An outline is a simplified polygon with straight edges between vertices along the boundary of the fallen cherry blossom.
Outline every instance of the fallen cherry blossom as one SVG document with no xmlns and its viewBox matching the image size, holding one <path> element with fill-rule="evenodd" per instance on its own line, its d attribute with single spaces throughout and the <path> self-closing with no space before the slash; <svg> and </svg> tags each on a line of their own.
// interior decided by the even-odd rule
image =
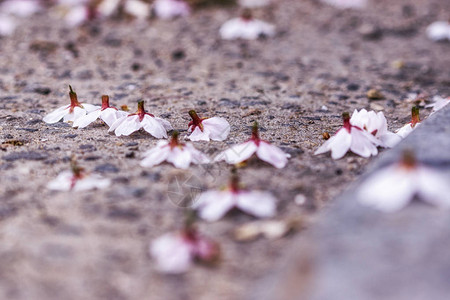
<svg viewBox="0 0 450 300">
<path fill-rule="evenodd" d="M 377 138 L 380 142 L 380 146 L 387 148 L 391 148 L 398 144 L 401 140 L 401 137 L 396 134 L 392 132 L 388 131 L 387 125 L 387 121 L 383 113 L 383 112 L 368 111 L 364 109 L 360 110 L 359 112 L 355 109 L 350 119 L 350 124 L 359 128 L 363 129 Z"/>
<path fill-rule="evenodd" d="M 157 146 L 149 150 L 144 154 L 144 158 L 140 164 L 143 167 L 152 167 L 166 161 L 171 163 L 178 168 L 187 169 L 191 163 L 198 164 L 210 163 L 210 159 L 204 154 L 198 150 L 190 143 L 182 143 L 178 141 L 178 131 L 173 132 L 171 141 L 162 140 L 158 142 Z"/>
<path fill-rule="evenodd" d="M 137 112 L 120 118 L 111 125 L 109 132 L 114 132 L 118 136 L 125 135 L 129 135 L 134 132 L 142 128 L 153 136 L 157 138 L 167 138 L 167 130 L 172 130 L 171 124 L 167 121 L 163 119 L 156 117 L 151 114 L 146 112 L 144 108 L 144 101 L 140 101 L 138 104 L 138 108 Z"/>
<path fill-rule="evenodd" d="M 156 0 L 153 5 L 154 13 L 155 11 L 156 16 L 162 19 L 171 19 L 177 17 L 182 17 L 190 15 L 190 8 L 188 4 L 182 0 Z"/>
<path fill-rule="evenodd" d="M 206 141 L 213 140 L 218 141 L 222 141 L 226 139 L 230 131 L 230 125 L 224 118 L 218 117 L 204 118 L 200 118 L 194 110 L 190 110 L 189 114 L 193 120 L 188 124 L 188 131 L 192 133 L 187 137 L 193 141 L 199 141 L 201 140 Z"/>
<path fill-rule="evenodd" d="M 260 20 L 254 19 L 251 14 L 247 9 L 241 17 L 229 20 L 222 25 L 220 29 L 220 35 L 222 39 L 230 40 L 237 39 L 243 39 L 254 40 L 262 36 L 273 36 L 275 33 L 275 26 Z"/>
<path fill-rule="evenodd" d="M 51 181 L 47 184 L 47 188 L 51 190 L 64 191 L 82 191 L 96 189 L 103 189 L 109 187 L 111 183 L 109 179 L 104 178 L 98 174 L 94 174 L 86 173 L 83 168 L 80 168 L 72 159 L 71 167 L 72 167 L 70 171 L 64 171 L 57 176 L 57 178 Z"/>
<path fill-rule="evenodd" d="M 428 38 L 434 41 L 439 41 L 450 40 L 450 22 L 444 21 L 436 21 L 429 25 L 426 30 L 426 34 Z"/>
<path fill-rule="evenodd" d="M 255 122 L 252 129 L 252 137 L 246 142 L 232 146 L 215 157 L 214 161 L 221 161 L 223 160 L 230 164 L 237 164 L 245 161 L 252 157 L 255 154 L 260 159 L 278 168 L 284 168 L 290 156 L 277 147 L 272 145 L 268 142 L 260 139 L 258 129 L 258 124 Z"/>
<path fill-rule="evenodd" d="M 352 9 L 350 8 L 359 9 L 363 8 L 368 5 L 368 0 L 320 0 L 325 3 L 333 6 L 340 9 Z"/>
<path fill-rule="evenodd" d="M 414 107 L 412 108 L 411 117 L 411 122 L 410 122 L 406 124 L 402 127 L 396 131 L 396 134 L 403 138 L 405 138 L 407 136 L 415 129 L 420 125 L 419 109 L 418 107 Z"/>
<path fill-rule="evenodd" d="M 50 124 L 55 123 L 63 119 L 64 122 L 72 122 L 88 113 L 97 109 L 97 106 L 85 103 L 80 103 L 77 98 L 77 94 L 73 90 L 71 86 L 69 85 L 70 104 L 60 107 L 52 112 L 46 115 L 43 119 L 43 121 Z"/>
<path fill-rule="evenodd" d="M 432 109 L 431 115 L 435 113 L 446 106 L 450 103 L 450 97 L 445 98 L 436 95 L 436 96 L 433 97 L 433 103 L 426 105 L 427 108 L 431 107 Z"/>
<path fill-rule="evenodd" d="M 228 188 L 224 190 L 213 190 L 205 192 L 199 195 L 193 207 L 193 208 L 197 210 L 200 218 L 209 221 L 217 221 L 233 208 L 237 208 L 253 216 L 261 218 L 265 218 L 274 216 L 276 212 L 276 200 L 270 193 L 262 191 L 250 191 L 243 189 L 239 186 L 239 180 L 236 174 L 233 174 L 230 181 Z"/>
<path fill-rule="evenodd" d="M 157 270 L 164 273 L 177 274 L 186 272 L 191 266 L 194 260 L 202 263 L 211 264 L 217 262 L 220 256 L 220 248 L 217 243 L 200 235 L 192 225 L 178 232 L 168 233 L 158 238 L 151 243 L 150 248 L 150 254 L 155 259 Z"/>
<path fill-rule="evenodd" d="M 450 208 L 450 190 L 449 179 L 441 172 L 433 168 L 418 163 L 411 152 L 405 152 L 402 161 L 383 168 L 376 172 L 363 182 L 357 191 L 357 195 L 359 202 L 385 212 L 394 212 L 403 208 L 417 196 L 422 200 L 441 207 Z"/>
<path fill-rule="evenodd" d="M 316 155 L 331 151 L 331 157 L 334 159 L 341 159 L 349 150 L 356 154 L 366 158 L 372 155 L 374 156 L 378 154 L 377 146 L 380 146 L 380 141 L 370 133 L 356 126 L 351 125 L 350 121 L 350 117 L 348 113 L 343 113 L 343 120 L 344 124 L 342 128 L 338 130 L 336 134 L 326 141 L 322 146 L 318 148 L 314 154 Z"/>
<path fill-rule="evenodd" d="M 83 128 L 87 126 L 99 118 L 101 119 L 111 128 L 112 124 L 120 118 L 128 115 L 128 112 L 120 111 L 116 108 L 109 105 L 109 96 L 103 94 L 102 99 L 102 106 L 96 106 L 96 109 L 91 111 L 87 114 L 76 119 L 73 123 L 73 127 Z"/>
</svg>

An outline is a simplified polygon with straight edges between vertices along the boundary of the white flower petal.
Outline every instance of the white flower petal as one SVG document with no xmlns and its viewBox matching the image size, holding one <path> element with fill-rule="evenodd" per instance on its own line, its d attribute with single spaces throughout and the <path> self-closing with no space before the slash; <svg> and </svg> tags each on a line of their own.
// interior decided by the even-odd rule
<svg viewBox="0 0 450 300">
<path fill-rule="evenodd" d="M 395 133 L 401 137 L 401 138 L 405 138 L 421 124 L 419 123 L 415 123 L 417 124 L 413 127 L 412 128 L 411 123 L 408 123 L 396 131 Z"/>
<path fill-rule="evenodd" d="M 423 200 L 444 208 L 450 208 L 450 190 L 449 179 L 444 174 L 428 167 L 418 166 L 416 172 L 418 194 Z"/>
<path fill-rule="evenodd" d="M 136 115 L 132 115 L 134 116 L 128 116 L 123 118 L 123 120 L 121 119 L 117 120 L 110 129 L 111 132 L 111 130 L 118 121 L 118 124 L 114 131 L 117 137 L 118 136 L 125 135 L 129 135 L 134 132 L 140 129 L 142 126 L 138 116 Z"/>
<path fill-rule="evenodd" d="M 182 273 L 188 270 L 191 265 L 192 256 L 190 247 L 182 238 L 179 234 L 166 234 L 154 240 L 150 247 L 150 253 L 152 257 L 156 260 L 156 267 L 159 271 L 167 273 L 174 273 L 172 274 Z"/>
<path fill-rule="evenodd" d="M 101 111 L 99 107 L 97 111 L 94 111 L 86 115 L 80 117 L 75 120 L 73 124 L 73 127 L 83 128 L 87 126 L 93 122 L 100 116 L 102 112 Z"/>
<path fill-rule="evenodd" d="M 75 27 L 80 25 L 89 19 L 88 18 L 89 13 L 87 8 L 83 5 L 78 5 L 73 7 L 72 7 L 65 16 L 64 18 L 67 25 L 71 27 Z"/>
<path fill-rule="evenodd" d="M 85 115 L 86 115 L 86 110 L 78 106 L 73 108 L 73 112 L 71 113 L 66 114 L 63 118 L 63 121 L 66 122 L 73 122 L 77 119 Z"/>
<path fill-rule="evenodd" d="M 231 128 L 230 125 L 226 119 L 219 117 L 211 117 L 213 118 L 209 118 L 202 121 L 202 126 L 203 124 L 205 131 L 209 132 L 209 138 L 216 141 L 221 141 L 225 140 L 228 136 Z"/>
<path fill-rule="evenodd" d="M 235 194 L 229 191 L 208 191 L 201 194 L 194 205 L 194 209 L 198 210 L 199 217 L 205 220 L 210 221 L 216 221 L 223 217 L 227 212 L 235 206 Z"/>
<path fill-rule="evenodd" d="M 414 179 L 414 174 L 402 168 L 397 165 L 393 165 L 380 170 L 375 173 L 362 183 L 357 191 L 358 199 L 361 203 L 375 208 L 385 212 L 393 212 L 399 210 L 407 205 L 414 195 L 416 191 L 416 185 Z"/>
<path fill-rule="evenodd" d="M 110 180 L 99 175 L 95 174 L 89 174 L 82 178 L 75 181 L 75 184 L 73 188 L 73 191 L 83 191 L 95 189 L 102 189 L 106 188 L 110 186 Z"/>
<path fill-rule="evenodd" d="M 21 17 L 27 17 L 32 15 L 39 11 L 41 7 L 38 1 L 34 0 L 8 0 L 0 4 L 0 10 L 5 13 Z"/>
<path fill-rule="evenodd" d="M 0 36 L 8 36 L 13 34 L 15 30 L 17 25 L 13 18 L 12 18 L 5 14 L 1 13 L 0 14 Z"/>
<path fill-rule="evenodd" d="M 270 193 L 259 191 L 239 191 L 237 197 L 237 202 L 236 206 L 240 209 L 251 215 L 262 218 L 271 217 L 275 215 L 276 209 L 276 200 Z"/>
<path fill-rule="evenodd" d="M 72 184 L 73 173 L 70 171 L 62 171 L 55 179 L 51 181 L 47 184 L 47 188 L 51 190 L 63 191 L 67 191 L 71 190 Z"/>
<path fill-rule="evenodd" d="M 199 141 L 201 140 L 206 141 L 210 141 L 210 136 L 209 132 L 205 131 L 206 130 L 202 131 L 201 130 L 199 127 L 196 127 L 188 137 L 191 141 Z"/>
<path fill-rule="evenodd" d="M 272 1 L 273 0 L 239 0 L 239 5 L 245 7 L 252 8 L 261 7 L 269 5 Z"/>
<path fill-rule="evenodd" d="M 264 141 L 260 141 L 259 146 L 256 152 L 256 155 L 262 160 L 270 164 L 271 164 L 277 168 L 284 168 L 287 163 L 288 159 L 287 159 L 290 155 L 287 154 L 277 147 L 270 144 Z"/>
<path fill-rule="evenodd" d="M 331 157 L 334 159 L 339 159 L 343 157 L 349 150 L 352 143 L 352 136 L 344 127 L 337 132 L 335 136 L 332 137 L 319 148 L 314 154 L 319 154 L 328 151 L 328 148 L 331 152 Z"/>
<path fill-rule="evenodd" d="M 183 1 L 179 0 L 156 0 L 154 3 L 154 9 L 155 13 L 159 18 L 164 19 L 169 19 L 180 16 L 185 16 L 189 15 L 190 11 L 188 4 Z"/>
<path fill-rule="evenodd" d="M 251 140 L 244 143 L 236 145 L 233 146 L 216 156 L 215 161 L 219 161 L 224 160 L 228 163 L 231 164 L 236 164 L 244 161 L 248 159 L 257 151 L 257 147 L 254 141 Z"/>
<path fill-rule="evenodd" d="M 65 106 L 60 107 L 52 112 L 46 115 L 43 119 L 44 122 L 51 124 L 55 123 L 61 120 L 65 115 L 69 113 L 69 109 L 70 107 L 69 105 L 65 105 Z"/>
<path fill-rule="evenodd" d="M 192 162 L 196 164 L 203 164 L 210 163 L 211 161 L 208 156 L 207 156 L 203 153 L 195 148 L 191 143 L 186 143 L 185 148 L 191 153 L 192 157 Z"/>
<path fill-rule="evenodd" d="M 128 113 L 123 111 L 119 111 L 113 108 L 105 108 L 101 113 L 100 118 L 110 127 L 119 119 L 123 117 L 128 115 Z"/>
<path fill-rule="evenodd" d="M 144 154 L 144 159 L 141 161 L 140 165 L 143 167 L 152 167 L 161 163 L 167 159 L 171 152 L 170 150 L 170 146 L 168 145 L 168 141 L 162 140 L 158 142 L 157 146 L 149 150 Z"/>
<path fill-rule="evenodd" d="M 125 2 L 124 9 L 125 12 L 139 19 L 145 19 L 149 16 L 150 12 L 150 5 L 140 0 L 127 0 L 129 1 Z"/>
<path fill-rule="evenodd" d="M 192 161 L 192 157 L 191 152 L 187 149 L 178 147 L 174 147 L 171 151 L 169 156 L 168 156 L 166 160 L 174 165 L 175 167 L 183 169 L 187 169 Z"/>
<path fill-rule="evenodd" d="M 94 105 L 86 103 L 81 103 L 82 106 L 85 111 L 86 109 L 86 113 L 89 113 L 98 109 L 101 108 L 100 106 L 96 105 Z"/>
<path fill-rule="evenodd" d="M 400 136 L 394 133 L 388 131 L 383 134 L 384 135 L 379 136 L 379 140 L 381 141 L 383 147 L 390 148 L 391 148 L 397 145 L 402 139 Z"/>
<path fill-rule="evenodd" d="M 367 158 L 373 155 L 377 155 L 378 153 L 377 147 L 373 144 L 380 142 L 372 135 L 364 131 L 356 129 L 357 128 L 352 128 L 351 134 L 352 138 L 352 142 L 350 148 L 350 150 L 354 153 Z"/>
<path fill-rule="evenodd" d="M 253 19 L 249 20 L 245 20 L 241 18 L 235 18 L 226 22 L 221 26 L 220 30 L 220 34 L 223 40 L 224 39 L 230 40 L 235 39 L 247 39 L 252 40 L 257 39 L 260 35 L 273 36 L 275 33 L 275 27 L 271 24 L 259 20 Z"/>
<path fill-rule="evenodd" d="M 446 40 L 446 39 L 450 40 L 450 23 L 445 21 L 436 21 L 431 24 L 427 27 L 426 32 L 428 38 L 434 41 L 439 41 Z"/>
<path fill-rule="evenodd" d="M 142 121 L 142 127 L 149 133 L 153 136 L 157 138 L 167 138 L 167 132 L 165 128 L 163 120 L 159 118 L 152 117 L 148 115 L 145 115 L 143 120 Z"/>
</svg>

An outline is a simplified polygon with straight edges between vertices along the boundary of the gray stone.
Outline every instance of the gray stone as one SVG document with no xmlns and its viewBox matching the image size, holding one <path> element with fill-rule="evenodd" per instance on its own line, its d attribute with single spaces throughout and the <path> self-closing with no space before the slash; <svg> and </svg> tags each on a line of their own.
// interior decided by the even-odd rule
<svg viewBox="0 0 450 300">
<path fill-rule="evenodd" d="M 450 270 L 450 212 L 416 201 L 399 212 L 388 214 L 377 211 L 359 204 L 354 195 L 359 183 L 377 169 L 398 159 L 404 149 L 413 149 L 419 161 L 442 169 L 446 174 L 450 176 L 450 122 L 450 105 L 441 111 L 430 117 L 397 147 L 382 154 L 356 184 L 340 197 L 321 215 L 309 232 L 299 238 L 280 264 L 276 275 L 271 275 L 261 281 L 250 298 L 262 300 L 268 299 L 339 300 L 357 299 L 372 300 L 401 300 L 448 299 L 450 294 L 449 276 Z"/>
</svg>

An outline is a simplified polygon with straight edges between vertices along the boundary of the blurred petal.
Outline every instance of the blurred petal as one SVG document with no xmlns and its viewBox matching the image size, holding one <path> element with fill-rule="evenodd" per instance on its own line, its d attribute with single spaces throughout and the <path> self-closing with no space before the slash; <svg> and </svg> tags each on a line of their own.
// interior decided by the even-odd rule
<svg viewBox="0 0 450 300">
<path fill-rule="evenodd" d="M 352 139 L 350 149 L 352 152 L 366 158 L 372 155 L 377 155 L 378 153 L 377 147 L 374 144 L 374 142 L 379 143 L 374 136 L 359 129 L 353 128 L 351 133 Z"/>
<path fill-rule="evenodd" d="M 215 161 L 219 161 L 224 160 L 228 163 L 230 164 L 234 164 L 242 162 L 248 159 L 257 151 L 257 147 L 255 143 L 256 142 L 250 141 L 244 143 L 236 145 L 233 146 L 219 154 L 215 159 Z"/>
<path fill-rule="evenodd" d="M 425 167 L 422 166 L 418 167 L 416 172 L 418 193 L 421 198 L 426 201 L 441 207 L 446 208 L 450 208 L 450 190 L 449 179 L 441 172 Z"/>
<path fill-rule="evenodd" d="M 152 167 L 161 163 L 167 159 L 167 158 L 170 154 L 171 153 L 170 148 L 167 144 L 167 141 L 160 141 L 163 143 L 157 143 L 159 144 L 155 147 L 149 150 L 144 154 L 144 158 L 141 162 L 140 165 L 143 167 Z"/>
<path fill-rule="evenodd" d="M 62 171 L 55 179 L 51 181 L 47 184 L 47 188 L 51 190 L 65 191 L 69 191 L 71 189 L 72 183 L 73 173 L 70 171 Z"/>
<path fill-rule="evenodd" d="M 259 158 L 264 161 L 271 164 L 277 168 L 284 168 L 287 163 L 288 159 L 288 154 L 284 153 L 282 150 L 277 147 L 270 144 L 264 141 L 260 141 L 260 143 L 256 153 Z"/>
<path fill-rule="evenodd" d="M 167 138 L 167 132 L 164 125 L 163 124 L 162 119 L 157 119 L 148 115 L 145 115 L 143 120 L 142 121 L 142 125 L 144 129 L 145 130 L 153 136 L 157 138 Z"/>
<path fill-rule="evenodd" d="M 237 202 L 236 206 L 247 213 L 257 217 L 263 218 L 270 217 L 274 216 L 276 211 L 276 200 L 270 193 L 258 191 L 240 191 L 237 196 Z"/>
<path fill-rule="evenodd" d="M 223 217 L 229 210 L 233 208 L 236 203 L 234 197 L 236 195 L 229 191 L 208 191 L 201 194 L 194 205 L 194 208 L 197 209 L 200 218 L 209 221 L 216 221 Z"/>
<path fill-rule="evenodd" d="M 191 260 L 192 258 L 190 246 L 185 242 L 179 234 L 166 234 L 154 240 L 150 247 L 150 253 L 152 257 L 156 260 L 156 267 L 159 271 L 167 273 L 174 273 L 172 274 L 182 273 L 188 270 L 191 264 Z"/>
<path fill-rule="evenodd" d="M 192 161 L 192 157 L 191 152 L 184 148 L 176 147 L 171 150 L 170 154 L 167 158 L 166 160 L 174 165 L 175 167 L 183 169 L 187 169 Z"/>
<path fill-rule="evenodd" d="M 228 136 L 230 131 L 230 125 L 227 121 L 226 119 L 218 117 L 212 117 L 202 121 L 202 123 L 205 129 L 209 134 L 209 138 L 216 141 L 221 141 L 225 140 Z"/>
</svg>

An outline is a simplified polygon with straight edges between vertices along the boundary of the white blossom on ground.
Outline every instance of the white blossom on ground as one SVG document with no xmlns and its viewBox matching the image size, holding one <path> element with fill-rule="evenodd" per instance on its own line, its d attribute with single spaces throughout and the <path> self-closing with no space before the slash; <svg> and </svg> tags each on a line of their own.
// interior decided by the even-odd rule
<svg viewBox="0 0 450 300">
<path fill-rule="evenodd" d="M 141 20 L 145 19 L 150 16 L 150 5 L 147 3 L 143 1 L 139 0 L 129 0 L 125 2 L 124 7 L 124 12 L 135 17 L 136 18 Z"/>
<path fill-rule="evenodd" d="M 350 117 L 348 113 L 343 113 L 343 118 L 344 124 L 342 128 L 338 130 L 336 134 L 326 141 L 322 146 L 318 148 L 314 154 L 317 155 L 331 151 L 331 157 L 334 159 L 341 159 L 349 150 L 356 154 L 367 158 L 378 154 L 377 146 L 381 144 L 379 140 L 374 136 L 366 131 L 356 126 L 353 126 L 350 122 Z"/>
<path fill-rule="evenodd" d="M 426 106 L 427 108 L 431 107 L 432 109 L 432 110 L 431 114 L 435 114 L 434 113 L 448 105 L 450 102 L 450 97 L 444 98 L 440 96 L 437 95 L 433 97 L 433 103 L 430 104 Z"/>
<path fill-rule="evenodd" d="M 109 132 L 114 132 L 118 136 L 125 135 L 129 135 L 138 130 L 142 128 L 153 136 L 157 138 L 167 138 L 167 130 L 172 130 L 171 124 L 167 121 L 163 119 L 156 117 L 151 114 L 146 112 L 144 108 L 144 101 L 140 101 L 138 104 L 138 108 L 137 112 L 120 118 L 111 125 Z"/>
<path fill-rule="evenodd" d="M 173 164 L 176 168 L 187 169 L 191 163 L 196 164 L 202 164 L 209 163 L 210 159 L 204 154 L 198 150 L 190 143 L 182 143 L 178 141 L 178 132 L 175 131 L 170 142 L 166 140 L 162 140 L 158 142 L 157 146 L 149 150 L 144 154 L 144 158 L 140 164 L 143 167 L 152 167 L 166 161 Z"/>
<path fill-rule="evenodd" d="M 412 109 L 412 113 L 411 122 L 410 122 L 406 124 L 402 127 L 396 131 L 396 134 L 403 138 L 405 138 L 407 136 L 420 125 L 419 108 L 417 107 L 413 107 Z"/>
<path fill-rule="evenodd" d="M 177 274 L 186 272 L 191 266 L 194 260 L 197 261 L 209 264 L 216 262 L 220 255 L 220 249 L 218 244 L 202 236 L 193 228 L 188 228 L 179 232 L 167 233 L 153 241 L 150 246 L 150 254 L 156 262 L 156 267 L 158 271 L 171 274 Z"/>
<path fill-rule="evenodd" d="M 263 7 L 268 5 L 271 4 L 272 0 L 239 0 L 239 2 L 238 2 L 240 6 L 250 8 Z"/>
<path fill-rule="evenodd" d="M 199 195 L 193 207 L 198 212 L 198 216 L 203 219 L 211 222 L 216 221 L 223 217 L 227 212 L 234 208 L 237 208 L 249 214 L 259 218 L 266 218 L 274 216 L 276 212 L 276 199 L 272 194 L 262 191 L 253 191 L 242 189 L 239 185 L 239 181 L 236 175 L 233 174 L 228 188 L 223 190 L 215 190 L 207 191 Z"/>
<path fill-rule="evenodd" d="M 232 19 L 227 21 L 221 26 L 220 31 L 220 35 L 222 39 L 230 40 L 239 39 L 243 39 L 254 40 L 262 36 L 267 36 L 269 37 L 275 35 L 275 26 L 260 20 L 254 19 L 248 11 L 246 10 L 241 17 Z"/>
<path fill-rule="evenodd" d="M 63 119 L 64 122 L 72 122 L 79 118 L 96 109 L 98 106 L 93 105 L 85 103 L 80 103 L 77 98 L 77 94 L 73 91 L 71 86 L 69 86 L 70 90 L 69 94 L 71 103 L 68 105 L 63 106 L 46 115 L 43 119 L 43 121 L 50 124 L 55 123 Z"/>
<path fill-rule="evenodd" d="M 403 208 L 417 196 L 419 199 L 440 207 L 446 208 L 450 208 L 450 191 L 449 178 L 445 178 L 445 174 L 431 167 L 425 166 L 417 162 L 411 153 L 406 152 L 401 162 L 390 165 L 377 171 L 364 181 L 360 186 L 357 192 L 357 196 L 360 203 L 375 208 L 384 212 L 394 212 Z"/>
<path fill-rule="evenodd" d="M 72 170 L 64 171 L 59 174 L 56 179 L 52 180 L 47 184 L 47 188 L 51 190 L 64 191 L 83 191 L 95 189 L 103 189 L 109 187 L 111 183 L 109 179 L 103 177 L 97 174 L 86 173 L 83 168 L 78 167 L 76 163 L 72 162 Z"/>
<path fill-rule="evenodd" d="M 190 110 L 189 114 L 193 120 L 188 124 L 188 130 L 191 134 L 187 137 L 193 141 L 201 141 L 199 140 L 208 141 L 213 140 L 218 141 L 222 141 L 226 139 L 230 131 L 230 124 L 224 118 L 218 117 L 204 118 L 200 118 L 194 110 Z"/>
<path fill-rule="evenodd" d="M 380 142 L 380 146 L 387 148 L 392 148 L 401 141 L 401 137 L 396 134 L 392 132 L 388 131 L 387 125 L 387 121 L 383 113 L 383 112 L 368 111 L 364 109 L 360 110 L 359 112 L 355 109 L 350 119 L 350 124 L 366 131 L 376 137 Z"/>
<path fill-rule="evenodd" d="M 245 161 L 251 158 L 255 154 L 260 159 L 278 168 L 284 168 L 290 156 L 277 147 L 264 140 L 260 139 L 258 129 L 256 121 L 252 129 L 252 137 L 246 142 L 232 146 L 215 157 L 214 161 L 221 161 L 223 160 L 230 164 L 237 164 Z"/>
<path fill-rule="evenodd" d="M 356 9 L 360 9 L 366 7 L 368 3 L 368 0 L 320 0 L 325 3 L 333 6 L 340 9 L 352 9 L 352 8 Z"/>
<path fill-rule="evenodd" d="M 426 30 L 426 34 L 428 38 L 434 41 L 439 41 L 450 40 L 450 22 L 444 21 L 436 21 L 429 25 Z"/>
<path fill-rule="evenodd" d="M 171 19 L 177 17 L 182 17 L 190 15 L 190 7 L 185 1 L 181 0 L 156 0 L 153 5 L 154 13 L 155 11 L 156 16 L 162 19 Z"/>
<path fill-rule="evenodd" d="M 109 105 L 109 96 L 103 94 L 102 99 L 102 106 L 96 106 L 96 109 L 92 110 L 87 114 L 76 119 L 73 123 L 73 127 L 83 128 L 87 126 L 99 118 L 101 119 L 111 128 L 112 124 L 120 118 L 128 115 L 128 112 L 120 111 L 116 108 Z"/>
</svg>

